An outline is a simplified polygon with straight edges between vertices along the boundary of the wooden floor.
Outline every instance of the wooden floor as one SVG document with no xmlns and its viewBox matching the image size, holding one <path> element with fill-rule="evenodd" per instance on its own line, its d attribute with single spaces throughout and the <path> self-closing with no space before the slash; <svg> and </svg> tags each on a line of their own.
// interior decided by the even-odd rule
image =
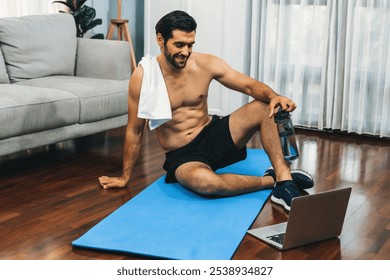
<svg viewBox="0 0 390 280">
<path fill-rule="evenodd" d="M 51 259 L 144 259 L 143 256 L 86 250 L 72 248 L 71 242 L 137 194 L 164 173 L 161 167 L 165 156 L 157 144 L 155 133 L 147 132 L 143 140 L 143 150 L 137 162 L 133 176 L 128 188 L 105 191 L 99 186 L 97 178 L 101 175 L 119 175 L 121 170 L 122 148 L 124 128 L 115 130 L 76 140 L 0 157 L 0 260 L 36 259 L 40 260 Z M 244 238 L 232 259 L 322 259 L 326 260 L 349 259 L 355 260 L 390 259 L 390 166 L 390 141 L 384 139 L 296 130 L 302 157 L 294 163 L 294 167 L 303 169 L 314 175 L 315 187 L 307 191 L 312 193 L 349 186 L 353 188 L 342 235 L 337 238 L 283 252 L 277 250 L 248 235 Z M 281 208 L 268 201 L 254 223 L 254 227 L 287 221 L 287 213 Z M 262 147 L 257 134 L 247 146 L 257 148 Z"/>
</svg>

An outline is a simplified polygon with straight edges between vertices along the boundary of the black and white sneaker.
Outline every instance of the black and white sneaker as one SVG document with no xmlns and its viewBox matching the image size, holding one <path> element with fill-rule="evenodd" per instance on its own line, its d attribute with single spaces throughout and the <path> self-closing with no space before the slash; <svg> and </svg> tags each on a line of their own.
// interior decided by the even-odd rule
<svg viewBox="0 0 390 280">
<path fill-rule="evenodd" d="M 307 172 L 303 170 L 297 169 L 291 171 L 291 175 L 294 182 L 298 189 L 301 190 L 311 188 L 314 186 L 314 181 L 311 175 Z M 276 176 L 273 167 L 271 167 L 266 170 L 264 176 L 272 176 L 275 181 L 276 181 Z"/>
<path fill-rule="evenodd" d="M 293 198 L 301 196 L 301 194 L 297 187 L 293 181 L 289 180 L 290 181 L 285 181 L 281 183 L 276 183 L 273 189 L 271 197 L 271 201 L 282 206 L 288 211 L 290 211 L 291 203 Z"/>
</svg>

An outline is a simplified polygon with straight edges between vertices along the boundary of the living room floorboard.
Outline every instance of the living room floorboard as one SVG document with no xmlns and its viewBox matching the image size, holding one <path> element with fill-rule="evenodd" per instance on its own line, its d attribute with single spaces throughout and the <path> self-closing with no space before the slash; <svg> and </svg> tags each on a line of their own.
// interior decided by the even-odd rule
<svg viewBox="0 0 390 280">
<path fill-rule="evenodd" d="M 116 209 L 122 205 L 164 174 L 162 167 L 165 155 L 158 145 L 155 133 L 146 131 L 143 139 L 142 150 L 136 164 L 129 187 L 120 189 L 105 190 L 100 187 L 97 178 L 102 175 L 120 175 L 122 164 L 122 149 L 125 128 L 121 128 L 87 137 L 0 157 L 0 259 L 18 260 L 23 259 L 36 259 L 40 260 L 53 259 L 147 259 L 143 256 L 72 248 L 71 242 L 80 236 Z M 302 168 L 311 173 L 315 181 L 315 186 L 307 192 L 314 193 L 349 186 L 353 189 L 341 237 L 281 252 L 269 246 L 247 234 L 234 254 L 233 259 L 297 259 L 320 259 L 327 260 L 350 259 L 355 260 L 390 259 L 390 185 L 390 141 L 386 139 L 296 129 L 301 153 L 300 159 L 292 164 L 294 168 Z M 252 226 L 254 227 L 287 221 L 287 213 L 280 207 L 268 201 Z M 257 133 L 247 146 L 253 148 L 261 148 L 261 142 Z"/>
</svg>

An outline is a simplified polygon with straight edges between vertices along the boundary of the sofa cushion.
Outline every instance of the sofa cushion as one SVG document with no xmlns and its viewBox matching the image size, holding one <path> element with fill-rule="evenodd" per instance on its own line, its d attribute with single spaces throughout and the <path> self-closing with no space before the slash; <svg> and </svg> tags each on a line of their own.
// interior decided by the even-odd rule
<svg viewBox="0 0 390 280">
<path fill-rule="evenodd" d="M 0 121 L 1 125 L 0 134 L 0 140 L 7 138 L 56 128 L 77 123 L 79 114 L 79 105 L 78 98 L 69 92 L 58 90 L 49 89 L 37 87 L 29 87 L 17 85 L 5 84 L 0 84 Z"/>
<path fill-rule="evenodd" d="M 6 69 L 5 64 L 1 50 L 1 45 L 0 47 L 0 84 L 8 84 L 10 83 Z"/>
<path fill-rule="evenodd" d="M 108 79 L 118 80 L 130 78 L 131 69 L 130 64 L 130 46 L 128 42 L 115 40 L 94 40 L 82 38 L 78 38 L 78 42 L 75 73 L 76 76 L 84 77 Z"/>
<path fill-rule="evenodd" d="M 127 98 L 128 80 L 114 80 L 98 79 L 81 77 L 59 76 L 48 77 L 23 81 L 16 84 L 50 88 L 57 89 L 69 92 L 79 97 L 80 103 L 80 110 L 79 123 L 86 123 L 105 119 L 122 115 L 127 113 Z"/>
<path fill-rule="evenodd" d="M 0 43 L 3 53 L 9 77 L 12 82 L 28 79 L 53 75 L 73 75 L 74 73 L 77 43 L 75 23 L 72 15 L 68 14 L 51 14 L 47 15 L 39 15 L 5 18 L 0 18 Z"/>
</svg>

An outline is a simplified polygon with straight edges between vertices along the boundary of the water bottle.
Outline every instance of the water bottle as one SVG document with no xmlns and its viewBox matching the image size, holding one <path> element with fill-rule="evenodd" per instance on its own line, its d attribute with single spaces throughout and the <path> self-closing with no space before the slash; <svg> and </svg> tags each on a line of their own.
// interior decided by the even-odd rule
<svg viewBox="0 0 390 280">
<path fill-rule="evenodd" d="M 295 136 L 293 124 L 292 123 L 290 114 L 288 112 L 284 111 L 280 107 L 278 111 L 275 115 L 274 119 L 277 126 L 277 129 L 284 157 L 285 160 L 290 161 L 294 160 L 299 158 L 299 154 Z"/>
</svg>

